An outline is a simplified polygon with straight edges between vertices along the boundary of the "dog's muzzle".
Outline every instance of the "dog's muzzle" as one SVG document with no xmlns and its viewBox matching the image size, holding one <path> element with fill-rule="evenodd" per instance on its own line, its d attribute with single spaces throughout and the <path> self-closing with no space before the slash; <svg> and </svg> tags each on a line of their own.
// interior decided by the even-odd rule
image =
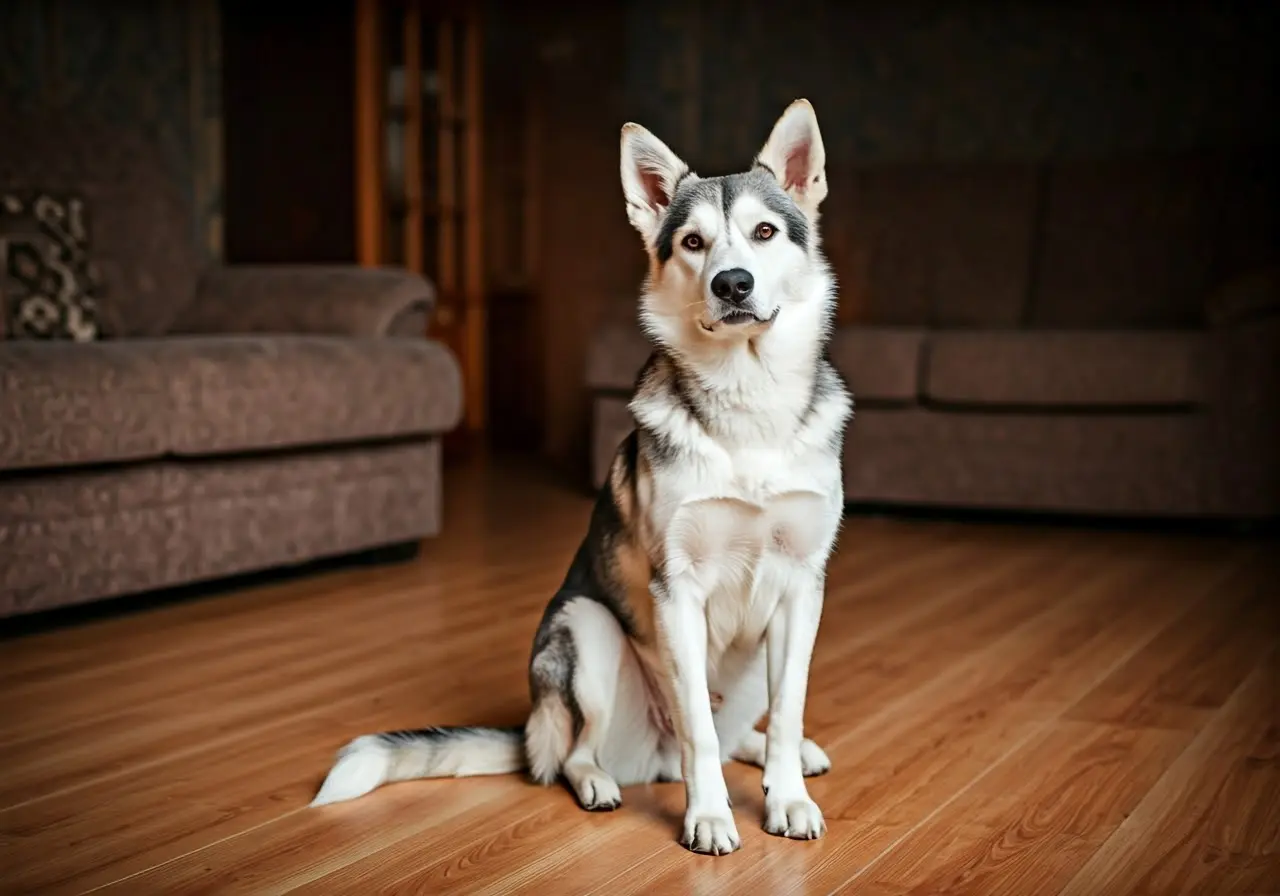
<svg viewBox="0 0 1280 896">
<path fill-rule="evenodd" d="M 776 320 L 780 311 L 780 307 L 775 309 L 769 317 L 761 317 L 750 311 L 739 308 L 726 309 L 724 313 L 716 320 L 709 323 L 702 322 L 702 326 L 706 331 L 710 332 L 722 326 L 738 327 L 752 325 L 769 326 Z"/>
</svg>

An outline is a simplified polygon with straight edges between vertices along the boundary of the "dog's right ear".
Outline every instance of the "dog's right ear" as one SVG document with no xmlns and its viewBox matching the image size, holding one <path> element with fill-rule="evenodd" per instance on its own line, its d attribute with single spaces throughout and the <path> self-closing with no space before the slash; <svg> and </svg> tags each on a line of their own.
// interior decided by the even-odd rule
<svg viewBox="0 0 1280 896">
<path fill-rule="evenodd" d="M 648 245 L 657 231 L 659 222 L 671 203 L 677 184 L 689 171 L 688 167 L 667 145 L 639 124 L 627 123 L 621 130 L 621 178 L 629 219 Z"/>
</svg>

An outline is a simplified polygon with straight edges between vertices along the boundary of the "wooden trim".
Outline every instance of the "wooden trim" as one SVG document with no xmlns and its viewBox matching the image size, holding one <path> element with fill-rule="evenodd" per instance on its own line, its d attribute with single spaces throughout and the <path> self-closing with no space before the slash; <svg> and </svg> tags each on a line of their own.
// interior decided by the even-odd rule
<svg viewBox="0 0 1280 896">
<path fill-rule="evenodd" d="M 541 246 L 542 174 L 543 108 L 541 76 L 536 71 L 526 89 L 524 180 L 524 196 L 522 265 L 525 283 L 536 293 L 541 290 Z"/>
<path fill-rule="evenodd" d="M 482 25 L 475 14 L 466 20 L 464 35 L 464 88 L 465 130 L 463 186 L 466 215 L 463 222 L 463 284 L 466 306 L 467 375 L 466 380 L 467 425 L 474 430 L 484 429 L 486 416 L 486 340 L 487 328 L 484 285 L 483 225 L 483 54 Z"/>
<path fill-rule="evenodd" d="M 404 137 L 405 197 L 406 202 L 403 255 L 405 267 L 421 274 L 424 269 L 424 224 L 422 138 L 423 118 L 422 83 L 422 20 L 420 0 L 407 0 L 404 17 L 405 121 Z"/>
<path fill-rule="evenodd" d="M 456 146 L 455 69 L 455 43 L 452 25 L 447 19 L 438 23 L 438 57 L 439 120 L 437 125 L 438 165 L 437 208 L 439 220 L 438 233 L 437 286 L 441 294 L 442 325 L 452 326 L 457 309 L 453 307 L 458 286 L 456 267 L 456 217 L 457 211 L 455 150 Z"/>
<path fill-rule="evenodd" d="M 382 134 L 383 120 L 382 57 L 380 39 L 382 18 L 379 0 L 355 0 L 354 38 L 355 42 L 355 156 L 356 254 L 358 264 L 368 267 L 382 264 L 384 236 L 384 201 L 382 185 Z"/>
</svg>

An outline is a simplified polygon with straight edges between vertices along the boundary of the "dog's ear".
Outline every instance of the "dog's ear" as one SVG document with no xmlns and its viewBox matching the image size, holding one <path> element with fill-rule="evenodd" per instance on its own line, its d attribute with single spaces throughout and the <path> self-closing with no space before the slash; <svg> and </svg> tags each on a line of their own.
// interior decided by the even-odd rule
<svg viewBox="0 0 1280 896">
<path fill-rule="evenodd" d="M 690 169 L 665 143 L 639 124 L 628 123 L 621 130 L 621 178 L 629 219 L 648 244 L 656 233 L 659 220 L 670 205 L 677 184 Z"/>
<path fill-rule="evenodd" d="M 825 152 L 815 112 L 811 104 L 806 99 L 798 99 L 787 108 L 776 122 L 766 143 L 756 158 L 756 164 L 767 167 L 800 208 L 812 217 L 828 191 L 825 168 Z"/>
</svg>

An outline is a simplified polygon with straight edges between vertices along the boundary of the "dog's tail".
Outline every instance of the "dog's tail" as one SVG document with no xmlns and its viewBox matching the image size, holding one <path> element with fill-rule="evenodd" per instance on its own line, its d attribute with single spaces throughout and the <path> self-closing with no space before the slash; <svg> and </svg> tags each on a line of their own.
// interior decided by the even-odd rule
<svg viewBox="0 0 1280 896">
<path fill-rule="evenodd" d="M 317 806 L 353 799 L 368 793 L 385 783 L 424 778 L 506 774 L 527 768 L 523 740 L 524 728 L 452 727 L 435 727 L 422 729 L 388 732 L 358 737 L 339 751 L 335 763 L 310 806 Z"/>
</svg>

